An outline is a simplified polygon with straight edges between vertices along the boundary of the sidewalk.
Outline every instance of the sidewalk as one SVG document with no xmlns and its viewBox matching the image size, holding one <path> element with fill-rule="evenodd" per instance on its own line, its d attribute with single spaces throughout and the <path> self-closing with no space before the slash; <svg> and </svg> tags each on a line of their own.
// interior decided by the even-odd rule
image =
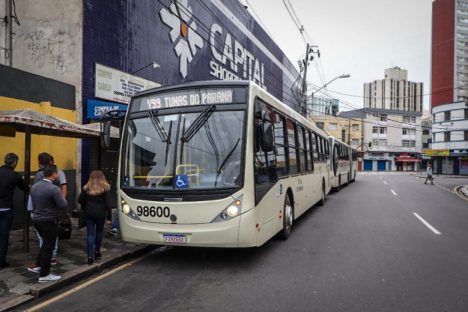
<svg viewBox="0 0 468 312">
<path fill-rule="evenodd" d="M 468 200 L 468 185 L 461 185 L 456 187 L 454 192 L 466 200 Z M 435 180 L 436 179 L 443 178 L 449 178 L 464 179 L 468 179 L 468 176 L 452 175 L 434 175 Z M 417 173 L 410 174 L 420 179 L 426 179 L 426 174 L 424 173 L 417 174 Z"/>
<path fill-rule="evenodd" d="M 468 179 L 468 176 L 464 175 L 451 175 L 437 174 L 432 175 L 436 178 L 447 178 L 464 179 Z M 414 173 L 410 173 L 410 175 L 413 175 L 419 178 L 426 178 L 426 174 L 425 172 L 421 172 L 417 173 L 418 172 L 412 172 Z"/>
<path fill-rule="evenodd" d="M 30 252 L 25 254 L 22 250 L 22 230 L 15 230 L 10 233 L 10 246 L 7 256 L 7 260 L 11 266 L 0 271 L 0 311 L 10 309 L 23 303 L 62 287 L 100 271 L 110 266 L 148 251 L 152 247 L 145 245 L 140 245 L 121 242 L 120 237 L 111 236 L 106 233 L 110 230 L 110 225 L 106 224 L 103 245 L 101 249 L 102 259 L 91 265 L 87 265 L 86 244 L 86 228 L 76 229 L 77 219 L 72 217 L 73 228 L 71 240 L 60 240 L 57 258 L 57 265 L 51 267 L 51 272 L 62 276 L 61 281 L 45 283 L 38 283 L 38 274 L 27 271 L 28 266 L 34 264 L 38 251 L 38 245 L 34 229 L 30 227 Z"/>
</svg>

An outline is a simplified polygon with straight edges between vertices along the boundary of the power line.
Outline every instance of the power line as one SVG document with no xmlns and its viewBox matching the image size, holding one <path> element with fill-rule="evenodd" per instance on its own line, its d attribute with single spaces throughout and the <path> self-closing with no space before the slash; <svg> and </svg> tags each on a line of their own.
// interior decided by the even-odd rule
<svg viewBox="0 0 468 312">
<path fill-rule="evenodd" d="M 290 0 L 283 0 L 283 3 L 286 8 L 289 15 L 301 35 L 302 38 L 305 44 L 307 44 L 308 43 L 304 35 L 304 27 L 300 21 L 297 17 L 291 4 L 289 1 Z M 288 3 L 289 5 L 291 7 L 288 7 Z"/>
</svg>

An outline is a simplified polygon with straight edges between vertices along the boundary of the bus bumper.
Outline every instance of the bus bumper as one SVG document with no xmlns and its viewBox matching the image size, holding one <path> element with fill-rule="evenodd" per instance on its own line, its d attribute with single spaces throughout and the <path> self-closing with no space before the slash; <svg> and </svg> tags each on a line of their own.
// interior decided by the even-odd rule
<svg viewBox="0 0 468 312">
<path fill-rule="evenodd" d="M 243 233 L 241 243 L 239 239 L 239 230 L 241 222 L 245 224 L 246 219 L 250 219 L 254 216 L 251 210 L 229 221 L 204 224 L 167 224 L 143 222 L 134 220 L 123 214 L 119 214 L 121 234 L 123 241 L 128 242 L 161 245 L 204 247 L 251 247 L 256 246 L 256 240 L 254 228 L 244 230 L 252 233 Z M 170 242 L 172 237 L 174 237 L 180 242 Z M 246 236 L 251 237 L 251 239 L 246 239 Z"/>
</svg>

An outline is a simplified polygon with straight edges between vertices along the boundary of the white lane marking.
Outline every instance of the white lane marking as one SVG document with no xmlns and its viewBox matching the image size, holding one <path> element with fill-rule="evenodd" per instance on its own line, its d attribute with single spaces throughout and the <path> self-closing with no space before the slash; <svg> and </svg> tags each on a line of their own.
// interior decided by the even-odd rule
<svg viewBox="0 0 468 312">
<path fill-rule="evenodd" d="M 440 232 L 436 229 L 430 224 L 415 212 L 412 214 L 417 217 L 420 221 L 434 233 L 437 235 L 441 235 L 441 232 Z"/>
<path fill-rule="evenodd" d="M 449 192 L 454 193 L 454 192 L 449 189 L 446 188 L 438 184 L 435 184 L 436 186 L 444 190 Z"/>
<path fill-rule="evenodd" d="M 392 188 L 391 191 L 393 194 L 393 195 L 397 196 L 397 194 Z"/>
<path fill-rule="evenodd" d="M 386 185 L 387 185 L 387 182 L 385 181 L 382 182 Z"/>
</svg>

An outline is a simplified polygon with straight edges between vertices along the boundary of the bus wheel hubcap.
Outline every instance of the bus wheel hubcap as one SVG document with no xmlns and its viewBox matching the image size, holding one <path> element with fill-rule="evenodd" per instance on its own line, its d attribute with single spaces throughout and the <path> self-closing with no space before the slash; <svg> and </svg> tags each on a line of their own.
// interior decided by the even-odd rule
<svg viewBox="0 0 468 312">
<path fill-rule="evenodd" d="M 292 208 L 288 200 L 285 207 L 285 214 L 286 228 L 288 228 L 288 230 L 291 226 L 293 221 L 292 212 Z"/>
</svg>

